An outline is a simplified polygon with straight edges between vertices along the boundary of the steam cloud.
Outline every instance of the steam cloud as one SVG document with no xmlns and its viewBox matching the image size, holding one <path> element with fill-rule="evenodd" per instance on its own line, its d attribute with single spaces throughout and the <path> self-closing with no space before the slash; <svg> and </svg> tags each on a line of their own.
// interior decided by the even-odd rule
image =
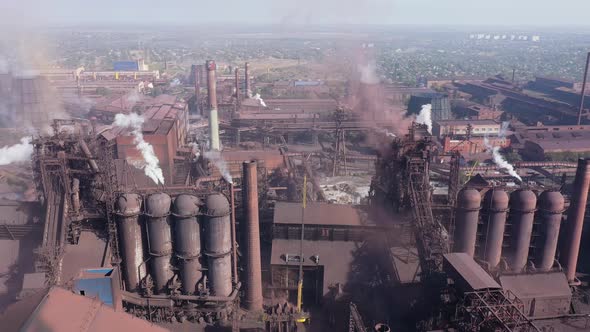
<svg viewBox="0 0 590 332">
<path fill-rule="evenodd" d="M 358 70 L 360 73 L 360 81 L 365 84 L 378 84 L 380 80 L 376 73 L 376 66 L 374 61 L 370 61 L 365 65 L 359 64 L 358 66 Z"/>
<path fill-rule="evenodd" d="M 226 181 L 231 184 L 233 183 L 233 179 L 229 171 L 229 169 L 226 163 L 221 156 L 221 153 L 218 151 L 207 151 L 205 152 L 204 152 L 203 156 L 213 163 L 218 170 Z"/>
<path fill-rule="evenodd" d="M 260 105 L 266 108 L 267 106 L 263 99 L 261 98 L 260 94 L 257 93 L 250 98 L 252 98 L 258 101 Z"/>
<path fill-rule="evenodd" d="M 118 113 L 115 117 L 114 125 L 120 127 L 132 129 L 132 133 L 136 147 L 140 152 L 143 158 L 144 163 L 133 162 L 132 165 L 139 169 L 143 169 L 145 174 L 157 184 L 164 184 L 163 172 L 159 165 L 159 160 L 154 151 L 152 145 L 146 142 L 143 137 L 142 130 L 142 125 L 145 119 L 136 113 L 131 113 L 127 115 Z"/>
<path fill-rule="evenodd" d="M 492 154 L 492 158 L 494 162 L 499 168 L 504 169 L 508 172 L 508 174 L 522 182 L 522 178 L 518 175 L 513 166 L 501 155 L 499 151 L 500 147 L 498 146 L 492 146 L 487 137 L 484 137 L 484 144 L 486 148 L 490 150 Z"/>
<path fill-rule="evenodd" d="M 429 133 L 432 134 L 432 129 L 431 104 L 425 104 L 427 105 L 423 105 L 419 114 L 416 118 L 416 122 L 420 124 L 426 125 Z"/>
<path fill-rule="evenodd" d="M 21 162 L 29 161 L 33 152 L 33 146 L 31 143 L 31 137 L 25 137 L 20 139 L 20 143 L 11 146 L 7 146 L 0 148 L 0 165 L 7 165 L 12 163 Z"/>
</svg>

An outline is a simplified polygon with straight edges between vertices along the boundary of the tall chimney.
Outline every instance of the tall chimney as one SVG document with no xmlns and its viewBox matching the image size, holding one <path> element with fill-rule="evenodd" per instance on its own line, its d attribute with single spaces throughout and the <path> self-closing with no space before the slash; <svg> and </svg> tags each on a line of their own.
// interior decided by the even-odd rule
<svg viewBox="0 0 590 332">
<path fill-rule="evenodd" d="M 261 311 L 263 302 L 262 293 L 261 261 L 258 200 L 257 175 L 257 163 L 253 161 L 243 163 L 243 186 L 242 191 L 244 216 L 245 224 L 244 239 L 246 242 L 246 255 L 245 274 L 246 278 L 245 283 L 246 287 L 245 302 L 246 309 L 252 311 Z"/>
<path fill-rule="evenodd" d="M 194 77 L 194 81 L 195 97 L 194 102 L 195 100 L 195 105 L 196 114 L 200 114 L 200 94 L 199 96 L 200 88 L 200 66 L 196 65 L 193 65 L 194 71 L 193 73 Z"/>
<path fill-rule="evenodd" d="M 235 86 L 236 102 L 236 106 L 239 106 L 240 102 L 240 95 L 239 82 L 239 68 L 236 67 L 234 73 L 235 71 Z"/>
<path fill-rule="evenodd" d="M 588 197 L 588 193 L 590 186 L 590 159 L 585 159 L 579 158 L 574 183 L 573 192 L 565 226 L 565 230 L 560 258 L 561 263 L 565 268 L 567 278 L 569 282 L 575 281 L 575 276 L 585 214 Z"/>
<path fill-rule="evenodd" d="M 251 91 L 250 87 L 249 70 L 249 64 L 247 61 L 245 64 L 245 70 L 244 68 L 245 76 L 245 98 L 250 98 L 252 92 Z"/>
<path fill-rule="evenodd" d="M 217 109 L 216 86 L 216 65 L 214 60 L 206 60 L 207 76 L 208 99 L 209 113 L 209 123 L 210 145 L 210 150 L 216 151 L 220 151 L 219 135 L 218 116 Z"/>
</svg>

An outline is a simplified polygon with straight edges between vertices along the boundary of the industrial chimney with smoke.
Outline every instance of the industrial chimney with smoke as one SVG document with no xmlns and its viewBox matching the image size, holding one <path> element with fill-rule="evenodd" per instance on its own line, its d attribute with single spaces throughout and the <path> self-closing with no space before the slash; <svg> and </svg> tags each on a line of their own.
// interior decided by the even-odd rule
<svg viewBox="0 0 590 332">
<path fill-rule="evenodd" d="M 211 60 L 206 60 L 207 76 L 208 99 L 209 113 L 209 124 L 210 146 L 210 150 L 215 151 L 220 151 L 219 130 L 217 107 L 216 88 L 216 65 L 215 61 Z"/>
</svg>

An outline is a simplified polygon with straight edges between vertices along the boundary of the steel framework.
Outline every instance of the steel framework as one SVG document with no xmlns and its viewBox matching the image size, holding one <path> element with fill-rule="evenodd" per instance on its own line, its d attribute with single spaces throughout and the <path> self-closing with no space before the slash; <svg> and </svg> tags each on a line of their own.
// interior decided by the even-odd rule
<svg viewBox="0 0 590 332">
<path fill-rule="evenodd" d="M 460 321 L 459 327 L 463 331 L 513 331 L 517 332 L 540 331 L 523 313 L 524 307 L 523 303 L 510 291 L 498 289 L 493 290 L 489 290 L 478 291 L 465 293 L 461 302 L 457 305 L 456 314 L 456 319 Z"/>
</svg>

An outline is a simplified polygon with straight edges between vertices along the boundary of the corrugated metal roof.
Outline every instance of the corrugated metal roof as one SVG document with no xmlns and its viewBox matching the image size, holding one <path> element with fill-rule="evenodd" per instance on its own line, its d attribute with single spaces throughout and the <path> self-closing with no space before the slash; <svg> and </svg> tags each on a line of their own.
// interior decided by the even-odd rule
<svg viewBox="0 0 590 332">
<path fill-rule="evenodd" d="M 489 274 L 466 253 L 450 253 L 444 255 L 444 258 L 459 275 L 468 285 L 472 290 L 493 289 L 502 288 Z"/>
<path fill-rule="evenodd" d="M 169 330 L 152 324 L 148 322 L 125 313 L 116 311 L 97 300 L 75 294 L 65 289 L 54 287 L 40 301 L 38 305 L 24 324 L 14 321 L 12 327 L 18 327 L 14 330 L 25 331 L 126 331 L 155 331 L 161 332 Z"/>
<path fill-rule="evenodd" d="M 343 205 L 324 203 L 312 202 L 307 204 L 305 211 L 305 224 L 322 225 L 368 226 L 374 226 L 375 224 L 366 218 L 362 218 L 357 208 L 349 205 Z M 277 202 L 275 206 L 274 219 L 274 224 L 300 224 L 302 219 L 302 208 L 301 203 L 283 202 Z"/>
<path fill-rule="evenodd" d="M 515 295 L 521 299 L 536 298 L 546 298 L 567 297 L 571 297 L 571 291 L 564 273 L 560 272 L 556 272 L 554 273 L 531 274 L 511 275 L 505 275 L 500 277 L 500 282 L 503 288 L 512 291 Z"/>
</svg>

